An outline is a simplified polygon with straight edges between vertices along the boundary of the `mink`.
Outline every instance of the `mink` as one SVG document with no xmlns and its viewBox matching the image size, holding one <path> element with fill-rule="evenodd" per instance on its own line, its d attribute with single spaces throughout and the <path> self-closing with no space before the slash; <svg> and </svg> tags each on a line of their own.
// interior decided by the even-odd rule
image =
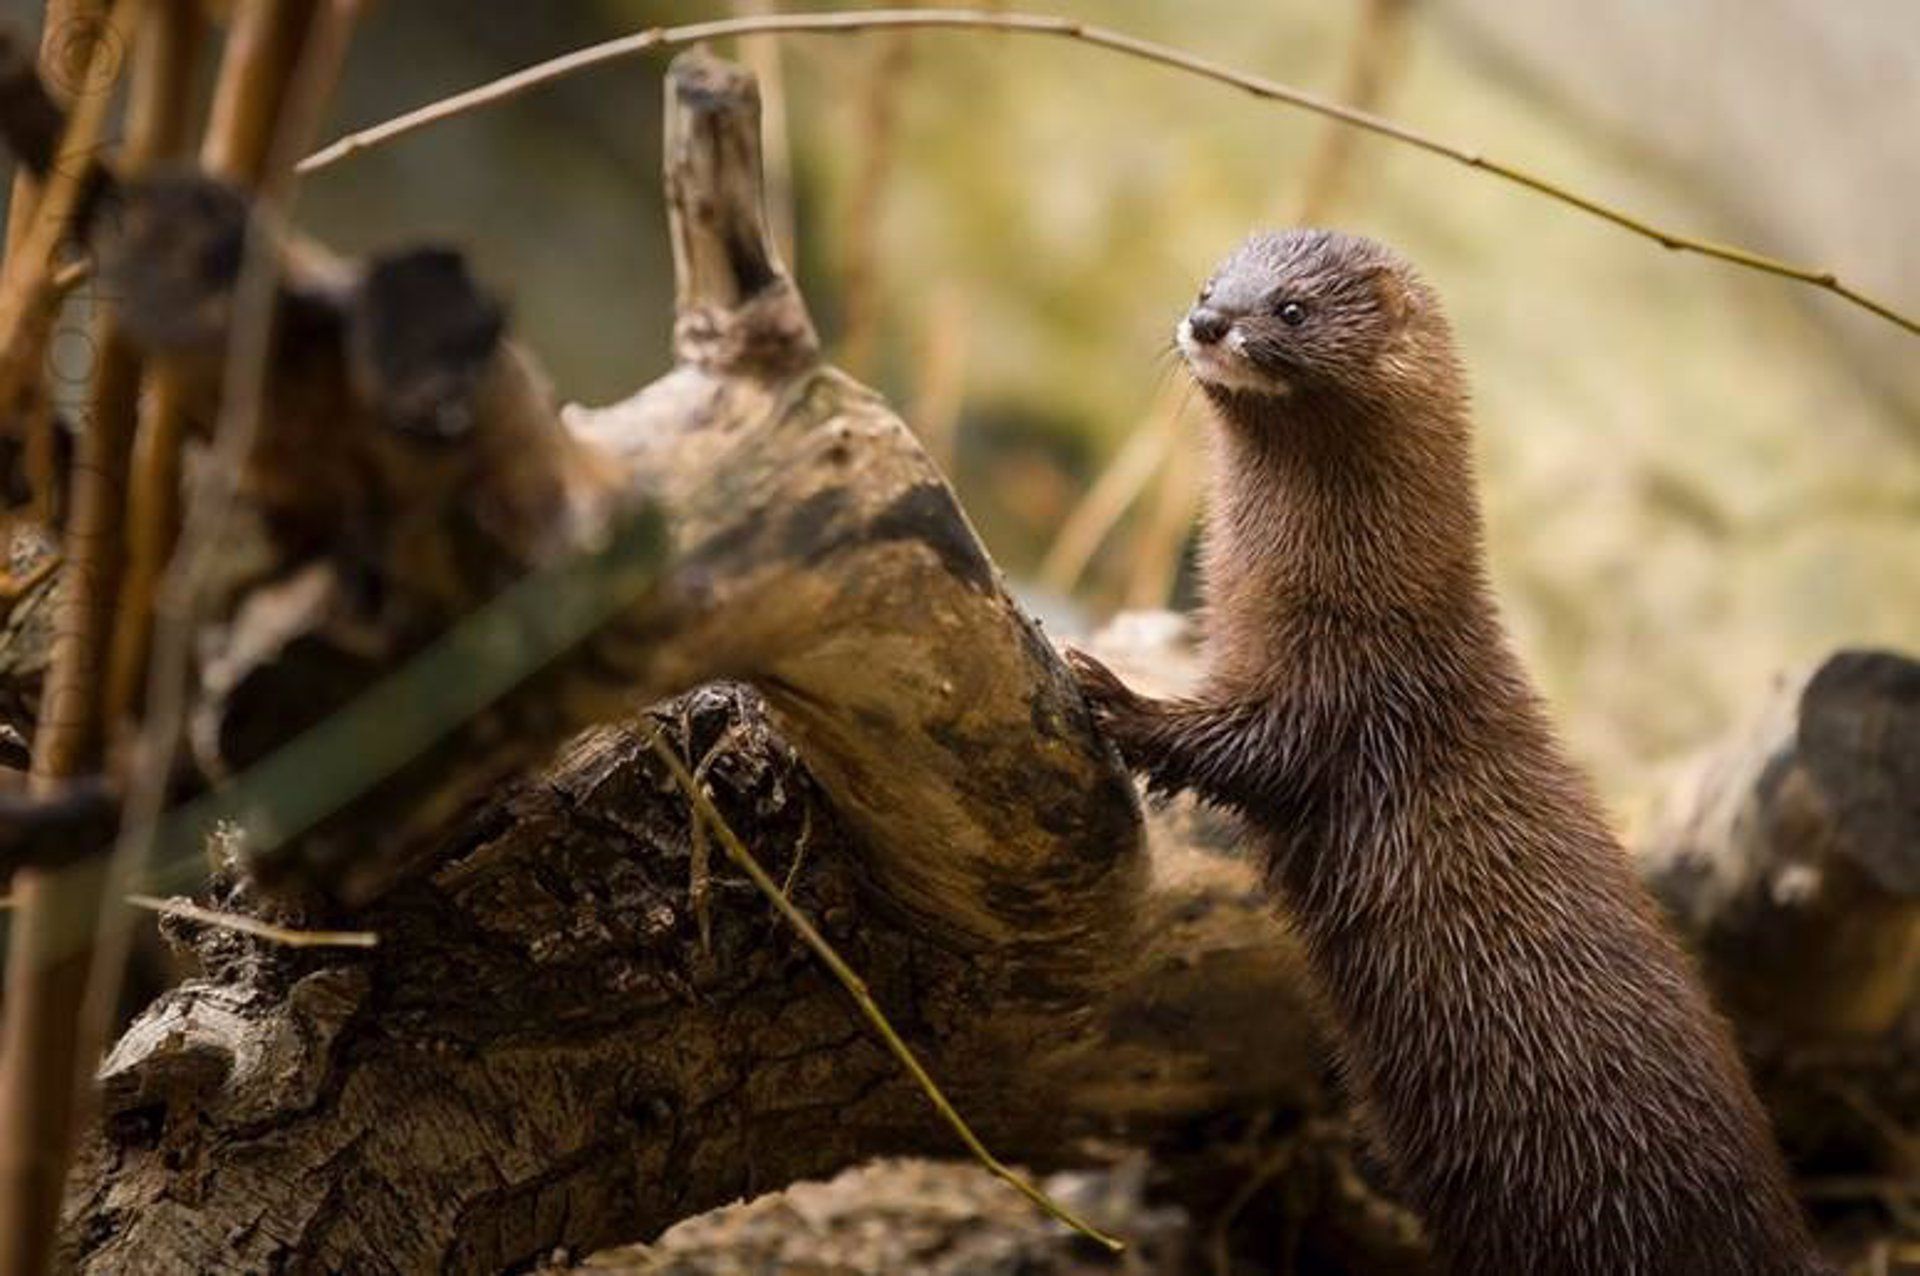
<svg viewBox="0 0 1920 1276">
<path fill-rule="evenodd" d="M 1505 634 L 1486 575 L 1465 378 L 1437 296 L 1404 259 L 1377 241 L 1307 229 L 1249 238 L 1216 272 L 1178 327 L 1178 346 L 1211 406 L 1211 484 L 1202 551 L 1206 675 L 1192 697 L 1160 701 L 1135 694 L 1090 656 L 1072 653 L 1083 690 L 1121 754 L 1158 794 L 1187 790 L 1244 818 L 1336 1022 L 1342 1070 L 1364 1104 L 1398 1189 L 1425 1217 L 1444 1268 L 1459 1275 L 1782 1276 L 1827 1272 L 1810 1239 L 1764 1114 L 1724 1024 L 1634 874 L 1589 785 L 1564 752 Z"/>
</svg>

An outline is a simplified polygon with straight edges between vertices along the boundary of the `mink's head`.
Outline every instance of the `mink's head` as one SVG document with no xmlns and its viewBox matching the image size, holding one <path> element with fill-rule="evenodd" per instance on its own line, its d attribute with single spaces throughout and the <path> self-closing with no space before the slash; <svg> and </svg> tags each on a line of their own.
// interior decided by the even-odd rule
<svg viewBox="0 0 1920 1276">
<path fill-rule="evenodd" d="M 1441 392 L 1453 381 L 1450 341 L 1437 301 L 1409 264 L 1390 248 L 1370 239 L 1320 229 L 1257 234 L 1240 245 L 1214 273 L 1177 329 L 1178 346 L 1197 381 L 1222 406 L 1301 395 L 1374 401 Z"/>
</svg>

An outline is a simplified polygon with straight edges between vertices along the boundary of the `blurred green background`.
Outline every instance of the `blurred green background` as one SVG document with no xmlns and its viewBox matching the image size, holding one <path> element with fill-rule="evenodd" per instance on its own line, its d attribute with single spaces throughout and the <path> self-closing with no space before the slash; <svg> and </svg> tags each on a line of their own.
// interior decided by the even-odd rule
<svg viewBox="0 0 1920 1276">
<path fill-rule="evenodd" d="M 1632 818 L 1670 763 L 1725 731 L 1781 671 L 1843 643 L 1920 647 L 1920 341 L 1813 290 L 1677 254 L 1442 160 L 1372 138 L 1330 153 L 1325 121 L 1166 71 L 1058 40 L 939 31 L 908 36 L 791 37 L 750 49 L 784 125 L 770 141 L 781 217 L 791 204 L 798 274 L 830 345 L 893 400 L 949 465 L 991 551 L 1045 611 L 1097 619 L 1122 602 L 1184 601 L 1198 438 L 1182 377 L 1165 355 L 1171 326 L 1212 264 L 1247 230 L 1315 216 L 1401 245 L 1448 298 L 1476 390 L 1494 569 L 1510 621 L 1574 743 L 1622 815 Z M 1567 0 L 1036 1 L 1029 7 L 1108 24 L 1330 95 L 1359 94 L 1385 114 L 1690 232 L 1816 263 L 1911 310 L 1920 309 L 1920 6 L 1909 0 L 1618 0 L 1600 7 Z M 599 70 L 348 161 L 307 184 L 300 219 L 343 250 L 435 237 L 469 248 L 568 399 L 617 399 L 666 368 L 671 289 L 658 170 L 660 55 Z M 357 127 L 541 58 L 636 28 L 770 8 L 758 2 L 392 0 L 374 8 L 358 39 L 330 132 Z M 1118 455 L 1106 494 L 1140 489 L 1113 521 L 1074 511 Z M 1057 547 L 1065 526 L 1105 533 Z M 15 21 L 38 6 L 6 0 Z"/>
</svg>

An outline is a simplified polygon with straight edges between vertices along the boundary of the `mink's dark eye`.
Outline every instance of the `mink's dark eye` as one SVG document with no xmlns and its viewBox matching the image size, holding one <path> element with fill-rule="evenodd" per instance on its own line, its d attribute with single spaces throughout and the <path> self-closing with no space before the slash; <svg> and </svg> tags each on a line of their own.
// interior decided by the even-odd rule
<svg viewBox="0 0 1920 1276">
<path fill-rule="evenodd" d="M 1300 326 L 1307 317 L 1307 311 L 1304 305 L 1296 301 L 1285 301 L 1277 306 L 1276 313 L 1281 320 L 1289 326 Z"/>
<path fill-rule="evenodd" d="M 1214 287 L 1214 282 L 1210 280 L 1201 286 L 1196 297 L 1196 305 L 1205 305 L 1211 297 Z"/>
</svg>

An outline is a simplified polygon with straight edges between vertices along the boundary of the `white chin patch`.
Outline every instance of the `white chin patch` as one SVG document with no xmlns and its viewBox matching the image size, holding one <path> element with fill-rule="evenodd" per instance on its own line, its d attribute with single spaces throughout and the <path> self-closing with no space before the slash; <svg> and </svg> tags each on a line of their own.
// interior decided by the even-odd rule
<svg viewBox="0 0 1920 1276">
<path fill-rule="evenodd" d="M 1177 343 L 1193 376 L 1203 384 L 1216 388 L 1278 396 L 1288 393 L 1291 388 L 1284 379 L 1265 372 L 1254 366 L 1241 351 L 1242 336 L 1237 332 L 1229 332 L 1221 342 L 1212 345 L 1202 344 L 1192 336 L 1189 323 L 1183 319 L 1177 330 Z"/>
</svg>

